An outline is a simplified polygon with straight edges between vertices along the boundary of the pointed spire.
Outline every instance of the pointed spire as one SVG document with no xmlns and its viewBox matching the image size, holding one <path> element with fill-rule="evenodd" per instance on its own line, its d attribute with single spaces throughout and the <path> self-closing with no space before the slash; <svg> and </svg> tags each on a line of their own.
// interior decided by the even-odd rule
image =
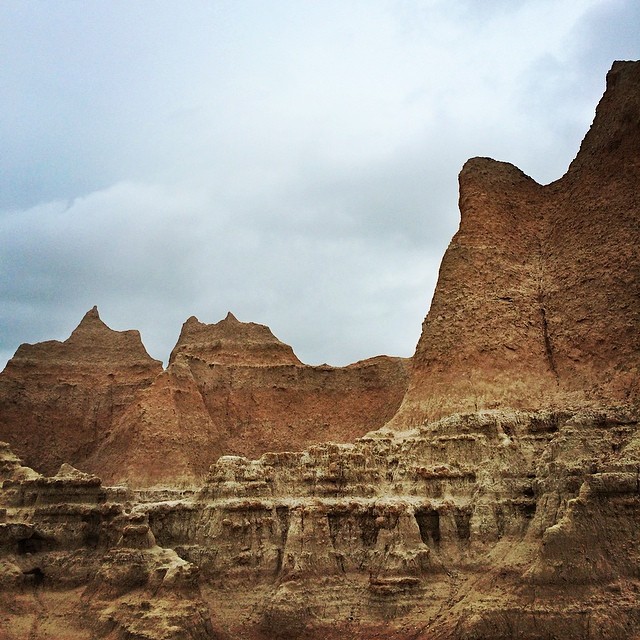
<svg viewBox="0 0 640 640">
<path fill-rule="evenodd" d="M 94 305 L 85 315 L 84 317 L 88 319 L 100 319 L 100 318 L 97 305 Z"/>
<path fill-rule="evenodd" d="M 96 326 L 98 325 L 106 327 L 106 326 L 101 319 L 96 304 L 90 310 L 86 312 L 79 324 L 76 330 L 81 327 Z"/>
</svg>

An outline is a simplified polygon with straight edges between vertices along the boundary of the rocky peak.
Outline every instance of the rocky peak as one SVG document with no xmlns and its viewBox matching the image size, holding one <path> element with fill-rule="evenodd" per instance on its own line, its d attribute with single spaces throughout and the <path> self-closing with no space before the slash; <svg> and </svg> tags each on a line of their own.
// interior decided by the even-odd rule
<svg viewBox="0 0 640 640">
<path fill-rule="evenodd" d="M 214 324 L 201 323 L 195 316 L 190 317 L 184 324 L 178 341 L 171 354 L 169 362 L 173 363 L 179 356 L 203 360 L 210 364 L 253 365 L 298 365 L 302 364 L 295 355 L 291 347 L 278 340 L 267 326 L 261 324 L 240 322 L 230 311 L 224 319 Z"/>
<path fill-rule="evenodd" d="M 95 367 L 100 363 L 110 366 L 133 365 L 149 367 L 159 372 L 162 366 L 160 362 L 151 358 L 142 343 L 140 333 L 136 330 L 116 331 L 111 329 L 101 320 L 97 307 L 95 306 L 84 315 L 77 327 L 73 331 L 68 339 L 62 342 L 53 340 L 35 344 L 22 344 L 6 367 L 10 368 L 24 361 L 32 361 L 39 367 L 45 362 L 56 363 L 66 363 L 72 366 L 83 364 Z"/>
<path fill-rule="evenodd" d="M 8 440 L 28 465 L 51 474 L 64 462 L 79 464 L 110 430 L 114 422 L 139 390 L 148 386 L 163 369 L 162 363 L 150 357 L 143 345 L 138 331 L 113 331 L 100 319 L 97 307 L 92 307 L 68 339 L 62 342 L 54 340 L 35 344 L 22 344 L 0 376 L 0 438 Z"/>
<path fill-rule="evenodd" d="M 571 402 L 613 402 L 637 400 L 637 379 L 640 362 L 640 278 L 640 205 L 636 194 L 640 178 L 640 62 L 616 62 L 607 76 L 607 89 L 597 110 L 595 120 L 566 176 L 549 185 L 542 187 L 511 164 L 477 157 L 466 163 L 460 175 L 460 226 L 444 256 L 434 297 L 416 350 L 411 385 L 395 424 L 402 426 L 455 412 L 508 406 L 528 408 Z"/>
<path fill-rule="evenodd" d="M 68 339 L 22 346 L 0 377 L 0 439 L 7 440 L 27 463 L 42 472 L 54 473 L 64 461 L 112 481 L 125 481 L 141 485 L 180 481 L 191 482 L 203 477 L 212 461 L 225 452 L 258 455 L 273 447 L 300 447 L 328 439 L 349 440 L 387 422 L 396 410 L 406 390 L 409 363 L 402 359 L 381 357 L 343 368 L 307 367 L 264 325 L 240 322 L 231 312 L 216 324 L 204 324 L 193 315 L 184 324 L 166 371 L 144 351 L 138 331 L 113 331 L 101 320 L 96 306 L 87 313 Z"/>
<path fill-rule="evenodd" d="M 539 222 L 539 210 L 521 205 L 524 195 L 528 199 L 536 197 L 542 187 L 518 168 L 510 163 L 497 161 L 490 158 L 476 157 L 469 160 L 465 163 L 459 175 L 459 200 L 461 219 L 460 228 L 455 240 L 461 241 L 463 236 L 466 244 L 483 245 L 490 241 L 493 245 L 497 236 L 521 246 L 523 239 L 534 240 L 534 225 Z"/>
<path fill-rule="evenodd" d="M 230 310 L 224 320 L 224 322 L 229 323 L 238 323 L 239 325 L 239 321 L 231 311 Z"/>
<path fill-rule="evenodd" d="M 100 339 L 115 333 L 117 333 L 109 328 L 101 319 L 96 305 L 84 315 L 77 327 L 73 330 L 69 339 L 73 343 L 78 343 L 96 338 Z M 130 331 L 128 332 L 120 332 L 130 334 L 135 332 Z"/>
<path fill-rule="evenodd" d="M 625 171 L 631 163 L 637 172 L 640 158 L 640 61 L 615 61 L 607 75 L 605 92 L 597 108 L 593 124 L 583 141 L 577 156 L 570 166 L 568 175 L 583 171 L 609 175 L 614 172 Z"/>
</svg>

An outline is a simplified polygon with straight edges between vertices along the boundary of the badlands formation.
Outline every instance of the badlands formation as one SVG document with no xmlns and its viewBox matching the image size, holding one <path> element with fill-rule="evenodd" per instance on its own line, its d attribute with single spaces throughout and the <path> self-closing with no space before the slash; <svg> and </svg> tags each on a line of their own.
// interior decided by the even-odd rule
<svg viewBox="0 0 640 640">
<path fill-rule="evenodd" d="M 201 324 L 194 316 L 186 321 L 166 369 L 146 353 L 137 331 L 114 332 L 100 320 L 96 307 L 88 312 L 68 340 L 21 346 L 0 376 L 0 439 L 7 440 L 25 463 L 43 473 L 54 474 L 63 462 L 97 474 L 108 483 L 126 482 L 137 487 L 166 483 L 184 485 L 204 482 L 209 466 L 223 453 L 256 457 L 267 451 L 301 447 L 328 440 L 345 442 L 385 424 L 394 414 L 407 390 L 409 360 L 380 356 L 342 368 L 306 366 L 263 325 L 239 322 L 231 313 L 215 325 Z"/>
<path fill-rule="evenodd" d="M 0 377 L 0 492 L 0 639 L 270 640 L 283 639 L 507 640 L 512 639 L 637 640 L 640 636 L 640 434 L 638 430 L 640 334 L 640 62 L 615 62 L 592 126 L 565 177 L 547 186 L 538 184 L 511 165 L 479 157 L 468 161 L 460 174 L 460 226 L 443 259 L 437 288 L 413 359 L 377 357 L 342 369 L 306 366 L 264 326 L 239 322 L 232 315 L 212 326 L 187 319 L 166 370 L 147 354 L 136 331 L 112 332 L 92 309 L 67 341 L 21 346 Z"/>
</svg>

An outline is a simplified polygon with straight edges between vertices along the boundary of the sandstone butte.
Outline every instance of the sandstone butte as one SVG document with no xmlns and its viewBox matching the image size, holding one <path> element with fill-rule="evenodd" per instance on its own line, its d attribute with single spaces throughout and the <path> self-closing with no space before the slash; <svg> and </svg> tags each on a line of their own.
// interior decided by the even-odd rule
<svg viewBox="0 0 640 640">
<path fill-rule="evenodd" d="M 21 346 L 0 377 L 0 465 L 0 639 L 299 639 L 492 640 L 526 639 L 637 640 L 640 636 L 640 449 L 638 381 L 640 292 L 640 62 L 615 62 L 593 124 L 564 178 L 542 187 L 511 165 L 477 157 L 466 163 L 460 175 L 460 226 L 444 257 L 435 294 L 413 359 L 376 358 L 341 369 L 306 366 L 265 327 L 228 318 L 211 326 L 189 318 L 165 369 L 146 354 L 137 332 L 112 332 L 91 309 L 67 341 Z"/>
</svg>

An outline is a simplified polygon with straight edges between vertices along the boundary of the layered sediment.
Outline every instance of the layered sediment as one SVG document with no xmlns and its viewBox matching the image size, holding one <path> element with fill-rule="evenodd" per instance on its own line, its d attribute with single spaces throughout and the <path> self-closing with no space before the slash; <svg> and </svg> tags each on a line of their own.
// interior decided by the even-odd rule
<svg viewBox="0 0 640 640">
<path fill-rule="evenodd" d="M 640 506 L 637 412 L 614 408 L 599 411 L 557 412 L 492 411 L 453 416 L 403 433 L 382 429 L 348 444 L 322 444 L 298 453 L 269 453 L 254 461 L 233 455 L 219 458 L 200 491 L 104 488 L 98 478 L 67 467 L 50 479 L 29 473 L 4 448 L 7 469 L 0 497 L 0 548 L 5 600 L 40 588 L 58 595 L 35 612 L 5 608 L 8 629 L 49 622 L 58 614 L 51 610 L 67 593 L 67 615 L 76 617 L 77 637 L 88 630 L 98 637 L 171 638 L 337 638 L 347 634 L 357 638 L 510 638 L 514 637 L 625 638 L 640 624 L 638 557 Z"/>
</svg>

